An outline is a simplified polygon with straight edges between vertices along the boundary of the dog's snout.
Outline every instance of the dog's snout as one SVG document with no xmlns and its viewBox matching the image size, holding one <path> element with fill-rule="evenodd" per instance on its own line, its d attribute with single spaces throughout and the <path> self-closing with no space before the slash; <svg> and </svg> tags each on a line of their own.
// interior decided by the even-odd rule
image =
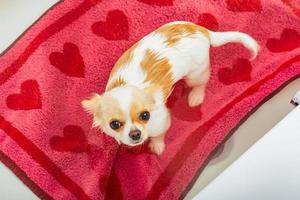
<svg viewBox="0 0 300 200">
<path fill-rule="evenodd" d="M 140 140 L 141 136 L 141 131 L 139 130 L 132 130 L 131 132 L 130 130 L 129 136 L 131 139 L 135 141 Z"/>
</svg>

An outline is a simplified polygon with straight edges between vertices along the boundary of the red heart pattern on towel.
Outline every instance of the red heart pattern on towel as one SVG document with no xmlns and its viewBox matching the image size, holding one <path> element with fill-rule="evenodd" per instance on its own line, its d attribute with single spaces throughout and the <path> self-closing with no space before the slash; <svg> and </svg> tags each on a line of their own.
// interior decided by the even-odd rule
<svg viewBox="0 0 300 200">
<path fill-rule="evenodd" d="M 173 0 L 139 0 L 137 1 L 142 2 L 150 5 L 165 6 L 172 6 L 173 4 Z"/>
<path fill-rule="evenodd" d="M 69 125 L 63 128 L 63 136 L 53 136 L 50 140 L 50 145 L 52 149 L 57 151 L 66 152 L 82 153 L 84 152 L 89 153 L 90 151 L 90 146 L 87 141 L 85 134 L 81 127 L 74 125 Z"/>
<path fill-rule="evenodd" d="M 227 6 L 229 10 L 236 12 L 253 12 L 262 11 L 262 7 L 261 2 L 260 0 L 227 0 Z"/>
<path fill-rule="evenodd" d="M 268 39 L 266 45 L 269 50 L 276 53 L 281 52 L 290 51 L 299 47 L 300 47 L 300 36 L 298 32 L 292 29 L 289 29 L 287 28 L 283 30 L 279 39 L 273 38 Z"/>
<path fill-rule="evenodd" d="M 83 59 L 79 51 L 79 49 L 76 44 L 70 43 L 65 43 L 63 46 L 63 52 L 52 52 L 49 57 L 50 63 L 57 68 L 62 72 L 68 76 L 73 77 L 84 77 L 84 71 L 85 67 Z"/>
<path fill-rule="evenodd" d="M 10 109 L 17 110 L 25 110 L 38 109 L 42 107 L 41 95 L 40 93 L 39 86 L 36 80 L 28 80 L 24 82 L 23 82 L 21 86 L 21 92 L 18 94 L 12 94 L 7 97 L 6 101 L 7 105 Z"/>
<path fill-rule="evenodd" d="M 219 70 L 218 75 L 219 81 L 226 85 L 234 84 L 235 83 L 239 82 L 250 81 L 251 79 L 251 75 L 252 67 L 250 63 L 247 59 L 242 59 L 240 58 L 235 61 L 232 68 L 223 68 Z"/>
<path fill-rule="evenodd" d="M 112 10 L 107 14 L 106 21 L 101 21 L 97 22 L 92 25 L 92 32 L 98 36 L 103 37 L 108 40 L 128 40 L 129 38 L 129 27 L 127 17 L 122 11 L 118 10 Z"/>
<path fill-rule="evenodd" d="M 283 84 L 295 77 L 300 73 L 298 66 L 300 59 L 298 44 L 299 33 L 297 12 L 299 0 L 281 0 L 277 3 L 260 0 L 192 1 L 168 0 L 142 0 L 124 1 L 83 0 L 79 1 L 63 1 L 44 16 L 15 44 L 0 59 L 0 66 L 5 67 L 0 73 L 0 83 L 3 93 L 4 103 L 0 118 L 0 142 L 5 139 L 5 143 L 1 146 L 0 161 L 3 153 L 13 160 L 38 187 L 33 189 L 41 189 L 41 198 L 48 195 L 50 199 L 120 199 L 174 199 L 183 198 L 195 178 L 195 174 L 203 169 L 207 160 L 211 158 L 212 153 L 230 134 L 229 130 L 234 130 L 252 110 Z M 114 139 L 107 135 L 91 129 L 91 118 L 80 109 L 80 101 L 92 92 L 101 92 L 106 83 L 108 73 L 118 56 L 132 44 L 160 25 L 177 20 L 192 21 L 214 31 L 232 31 L 236 30 L 250 34 L 254 33 L 263 48 L 258 58 L 252 63 L 242 58 L 248 50 L 228 45 L 218 48 L 211 48 L 212 74 L 203 104 L 195 108 L 189 108 L 187 98 L 191 89 L 182 81 L 177 84 L 167 103 L 172 117 L 172 125 L 166 138 L 166 148 L 163 155 L 157 157 L 147 148 L 149 140 L 142 145 L 133 147 L 118 145 Z M 36 66 L 42 66 L 45 73 L 39 74 L 39 70 L 31 70 Z M 30 79 L 34 79 L 31 88 L 22 82 Z M 61 97 L 59 102 L 49 103 L 57 94 Z M 57 112 L 52 112 L 54 107 L 62 110 L 57 118 Z M 26 158 L 32 165 L 23 165 Z M 23 120 L 26 114 L 30 115 L 30 120 Z M 48 134 L 46 141 L 38 139 Z M 45 125 L 37 122 L 52 121 Z M 214 156 L 217 157 L 221 152 L 220 148 Z M 271 16 L 277 20 L 269 20 Z M 251 98 L 251 102 L 243 100 Z"/>
<path fill-rule="evenodd" d="M 194 107 L 193 108 L 188 105 L 187 96 L 190 89 L 185 85 L 183 81 L 181 81 L 181 82 L 177 84 L 172 94 L 168 100 L 167 104 L 170 109 L 172 115 L 181 120 L 188 121 L 199 121 L 202 117 L 201 107 L 200 106 Z"/>
<path fill-rule="evenodd" d="M 213 31 L 217 31 L 219 27 L 218 21 L 217 20 L 212 14 L 208 13 L 203 13 L 199 15 L 198 20 L 198 24 L 207 28 Z"/>
<path fill-rule="evenodd" d="M 292 9 L 295 14 L 299 17 L 300 17 L 300 1 L 298 0 L 282 0 L 283 4 L 284 3 Z"/>
</svg>

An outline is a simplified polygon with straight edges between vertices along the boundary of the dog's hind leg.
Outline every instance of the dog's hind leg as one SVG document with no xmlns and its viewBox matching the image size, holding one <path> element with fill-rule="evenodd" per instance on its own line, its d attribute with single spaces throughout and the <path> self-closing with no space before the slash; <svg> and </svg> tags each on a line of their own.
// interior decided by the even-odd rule
<svg viewBox="0 0 300 200">
<path fill-rule="evenodd" d="M 188 103 L 190 107 L 194 107 L 199 105 L 203 102 L 205 95 L 205 91 L 206 85 L 209 79 L 210 75 L 210 68 L 208 63 L 204 68 L 202 67 L 191 72 L 185 77 L 185 80 L 188 86 L 192 88 L 188 95 Z"/>
</svg>

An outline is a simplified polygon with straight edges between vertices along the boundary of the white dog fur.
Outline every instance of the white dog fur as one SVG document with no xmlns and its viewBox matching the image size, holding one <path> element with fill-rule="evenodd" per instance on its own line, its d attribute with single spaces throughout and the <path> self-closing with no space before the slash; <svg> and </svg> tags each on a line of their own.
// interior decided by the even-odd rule
<svg viewBox="0 0 300 200">
<path fill-rule="evenodd" d="M 188 103 L 191 107 L 196 106 L 202 103 L 205 95 L 205 87 L 210 75 L 210 67 L 209 50 L 210 46 L 219 46 L 231 42 L 240 43 L 252 52 L 251 60 L 255 58 L 259 50 L 259 46 L 255 40 L 247 34 L 239 32 L 213 32 L 191 22 L 177 21 L 162 26 L 139 41 L 124 53 L 115 64 L 110 75 L 107 85 L 106 90 L 102 95 L 94 94 L 90 99 L 82 101 L 83 107 L 94 116 L 94 126 L 99 127 L 107 134 L 113 137 L 119 142 L 132 146 L 140 144 L 150 137 L 150 147 L 153 152 L 160 155 L 164 149 L 164 135 L 170 125 L 170 114 L 165 104 L 168 97 L 171 94 L 174 84 L 181 79 L 185 80 L 188 86 L 192 88 L 188 97 Z M 113 120 L 114 128 L 119 127 L 116 129 L 112 129 L 111 124 Z"/>
</svg>

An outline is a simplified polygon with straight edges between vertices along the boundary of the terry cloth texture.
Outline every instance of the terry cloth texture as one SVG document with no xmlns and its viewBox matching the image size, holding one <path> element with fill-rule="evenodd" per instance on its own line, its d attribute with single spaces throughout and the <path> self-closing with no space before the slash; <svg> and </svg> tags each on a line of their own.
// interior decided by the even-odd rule
<svg viewBox="0 0 300 200">
<path fill-rule="evenodd" d="M 283 85 L 299 76 L 300 72 L 300 9 L 297 0 L 200 0 L 80 0 L 76 1 L 66 0 L 54 6 L 42 17 L 0 57 L 0 159 L 9 167 L 40 197 L 48 199 L 177 199 L 183 197 L 215 151 L 231 134 L 241 122 L 263 102 L 270 97 Z M 130 149 L 117 145 L 114 140 L 95 129 L 91 129 L 91 117 L 80 107 L 80 102 L 94 92 L 103 93 L 112 66 L 124 51 L 141 38 L 161 25 L 176 20 L 183 20 L 195 22 L 215 31 L 242 31 L 257 39 L 261 46 L 261 50 L 256 60 L 249 62 L 249 51 L 237 43 L 211 49 L 211 78 L 208 84 L 204 104 L 193 109 L 188 107 L 186 99 L 188 89 L 182 82 L 178 83 L 168 103 L 172 114 L 172 124 L 166 136 L 166 151 L 159 157 L 150 153 L 146 146 Z"/>
</svg>

